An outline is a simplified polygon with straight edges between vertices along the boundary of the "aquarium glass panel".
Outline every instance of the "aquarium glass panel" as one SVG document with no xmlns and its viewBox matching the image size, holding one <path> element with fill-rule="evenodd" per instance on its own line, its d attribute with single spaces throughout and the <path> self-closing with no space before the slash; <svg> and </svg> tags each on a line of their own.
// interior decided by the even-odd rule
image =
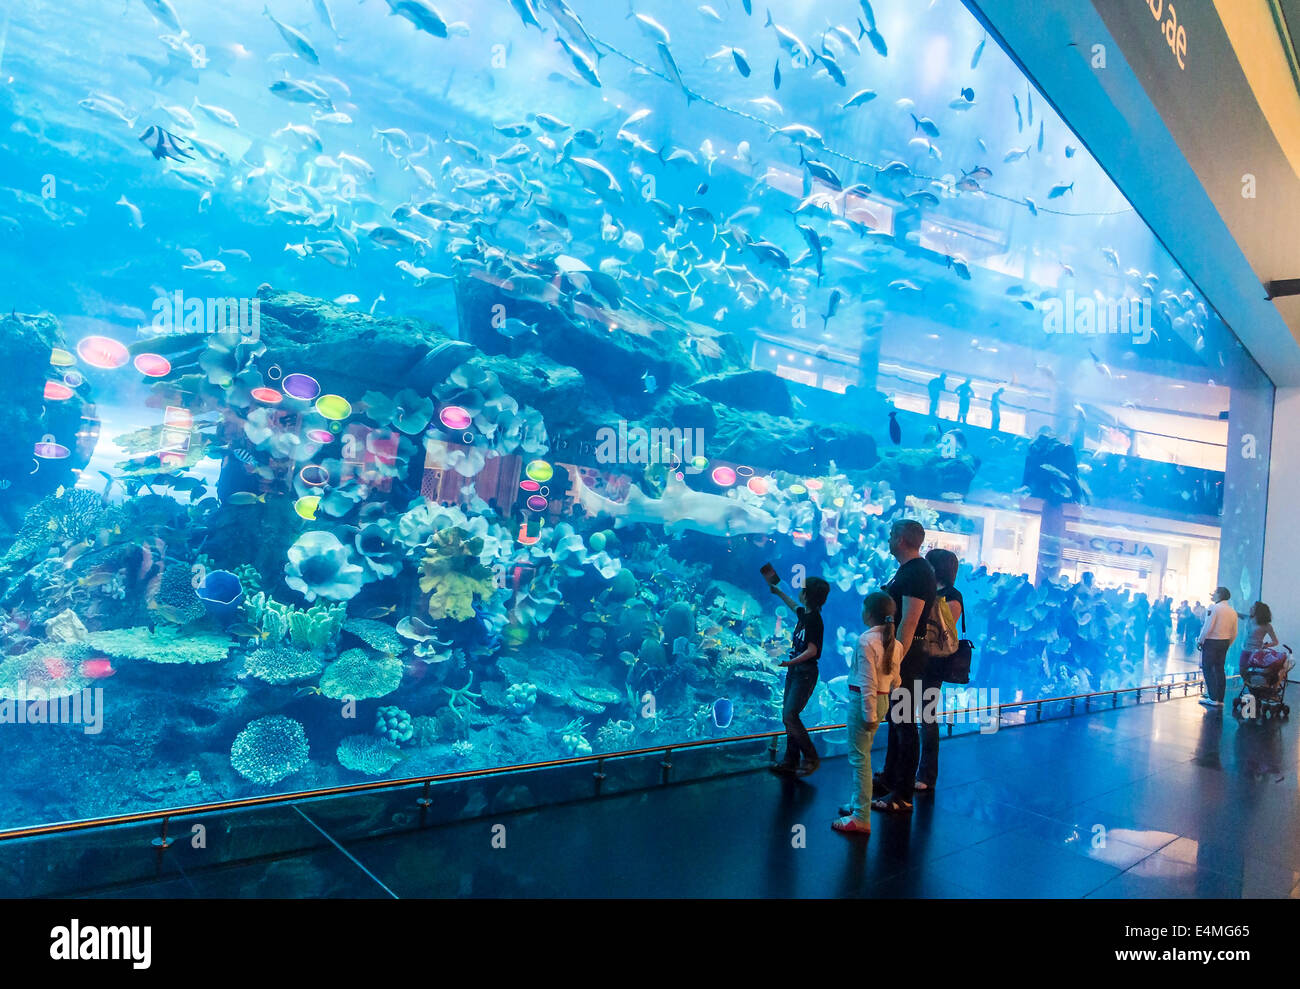
<svg viewBox="0 0 1300 989">
<path fill-rule="evenodd" d="M 923 523 L 927 546 L 958 554 L 974 677 L 947 702 L 1047 697 L 1140 684 L 1195 665 L 1196 614 L 1220 583 L 1244 612 L 1259 588 L 1273 386 L 1047 100 L 957 0 L 669 3 L 664 0 L 363 0 L 12 0 L 0 14 L 0 263 L 4 446 L 0 453 L 0 827 L 367 781 L 503 766 L 777 730 L 795 619 L 760 572 L 764 564 L 792 597 L 815 575 L 831 584 L 810 726 L 844 721 L 848 664 L 862 629 L 862 598 L 893 574 L 887 531 L 901 517 Z"/>
</svg>

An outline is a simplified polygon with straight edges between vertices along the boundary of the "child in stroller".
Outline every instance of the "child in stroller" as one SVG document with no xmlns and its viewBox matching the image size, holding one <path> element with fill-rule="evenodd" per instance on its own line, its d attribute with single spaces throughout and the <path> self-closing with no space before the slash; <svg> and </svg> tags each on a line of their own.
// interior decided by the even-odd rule
<svg viewBox="0 0 1300 989">
<path fill-rule="evenodd" d="M 1249 702 L 1249 713 L 1258 719 L 1272 715 L 1289 717 L 1289 706 L 1284 702 L 1285 689 L 1290 671 L 1295 667 L 1290 657 L 1292 652 L 1289 646 L 1280 645 L 1271 625 L 1271 612 L 1267 605 L 1257 601 L 1251 608 L 1248 636 L 1242 650 L 1239 669 L 1242 680 L 1242 691 L 1233 702 L 1234 713 L 1241 714 Z M 1248 693 L 1252 699 L 1247 703 Z"/>
</svg>

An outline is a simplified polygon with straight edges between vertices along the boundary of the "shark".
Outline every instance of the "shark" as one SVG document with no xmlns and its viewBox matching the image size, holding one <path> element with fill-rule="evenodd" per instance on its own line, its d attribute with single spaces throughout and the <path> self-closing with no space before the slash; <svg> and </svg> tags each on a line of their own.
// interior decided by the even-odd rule
<svg viewBox="0 0 1300 989">
<path fill-rule="evenodd" d="M 627 499 L 622 502 L 616 502 L 598 493 L 584 483 L 581 476 L 577 474 L 576 493 L 579 504 L 588 512 L 594 514 L 607 514 L 615 519 L 615 528 L 638 523 L 663 525 L 668 533 L 674 535 L 689 530 L 717 536 L 731 536 L 745 534 L 767 534 L 775 530 L 778 520 L 765 510 L 726 496 L 695 491 L 672 474 L 661 498 L 648 498 L 635 484 L 631 485 Z"/>
</svg>

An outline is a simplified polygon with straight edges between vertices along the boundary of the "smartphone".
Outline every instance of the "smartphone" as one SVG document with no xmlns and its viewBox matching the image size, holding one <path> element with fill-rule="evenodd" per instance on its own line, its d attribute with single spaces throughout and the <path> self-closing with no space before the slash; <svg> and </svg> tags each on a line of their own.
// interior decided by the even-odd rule
<svg viewBox="0 0 1300 989">
<path fill-rule="evenodd" d="M 775 569 L 770 563 L 765 563 L 760 570 L 765 579 L 774 587 L 780 585 L 780 578 Z"/>
</svg>

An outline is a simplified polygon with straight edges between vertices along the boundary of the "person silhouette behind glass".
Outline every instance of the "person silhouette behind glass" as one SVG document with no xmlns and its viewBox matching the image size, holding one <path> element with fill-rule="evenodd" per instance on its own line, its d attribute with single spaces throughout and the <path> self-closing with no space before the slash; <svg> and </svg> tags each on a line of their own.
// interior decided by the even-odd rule
<svg viewBox="0 0 1300 989">
<path fill-rule="evenodd" d="M 1000 430 L 1001 408 L 1001 397 L 1005 391 L 1005 387 L 999 387 L 993 393 L 990 399 L 991 431 L 997 432 Z"/>
<path fill-rule="evenodd" d="M 958 405 L 957 422 L 966 425 L 973 395 L 972 379 L 968 377 L 963 383 L 954 390 L 958 398 Z"/>
<path fill-rule="evenodd" d="M 929 395 L 929 415 L 935 418 L 939 418 L 939 406 L 941 397 L 946 387 L 946 374 L 942 373 L 930 381 L 927 387 Z"/>
</svg>

